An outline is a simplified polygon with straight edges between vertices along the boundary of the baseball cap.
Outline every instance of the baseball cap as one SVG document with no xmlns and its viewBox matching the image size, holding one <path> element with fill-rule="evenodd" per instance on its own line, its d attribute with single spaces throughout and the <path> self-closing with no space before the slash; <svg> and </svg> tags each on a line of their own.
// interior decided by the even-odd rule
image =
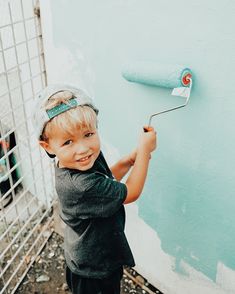
<svg viewBox="0 0 235 294">
<path fill-rule="evenodd" d="M 92 100 L 84 91 L 80 89 L 70 85 L 60 84 L 51 84 L 42 90 L 36 97 L 31 120 L 37 137 L 40 140 L 43 130 L 47 122 L 51 120 L 54 117 L 74 107 L 81 105 L 89 105 L 98 115 L 98 110 L 93 104 Z M 45 109 L 45 104 L 48 99 L 55 94 L 64 91 L 68 91 L 72 93 L 73 97 L 69 100 L 68 100 L 66 104 L 62 103 L 48 110 Z M 48 153 L 49 157 L 55 157 L 55 156 Z"/>
</svg>

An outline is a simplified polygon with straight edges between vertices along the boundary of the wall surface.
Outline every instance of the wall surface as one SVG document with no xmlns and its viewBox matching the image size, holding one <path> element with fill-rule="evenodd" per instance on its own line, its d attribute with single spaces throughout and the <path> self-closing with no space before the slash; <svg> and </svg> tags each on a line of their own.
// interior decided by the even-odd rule
<svg viewBox="0 0 235 294">
<path fill-rule="evenodd" d="M 235 103 L 233 87 L 235 60 L 235 2 L 231 0 L 216 1 L 208 0 L 188 1 L 144 0 L 119 0 L 85 1 L 41 0 L 42 18 L 48 77 L 50 82 L 65 82 L 79 85 L 92 95 L 100 111 L 100 122 L 99 126 L 101 134 L 109 144 L 109 153 L 114 146 L 122 156 L 136 146 L 139 132 L 151 113 L 180 104 L 183 98 L 170 96 L 170 90 L 129 83 L 122 78 L 121 73 L 124 63 L 137 59 L 187 65 L 194 71 L 194 83 L 189 105 L 183 109 L 160 116 L 153 121 L 153 125 L 158 130 L 159 149 L 153 154 L 148 179 L 142 196 L 138 202 L 127 207 L 127 234 L 136 259 L 137 269 L 154 284 L 166 293 L 204 294 L 227 293 L 235 292 L 235 158 L 235 134 L 234 130 L 235 118 Z"/>
</svg>

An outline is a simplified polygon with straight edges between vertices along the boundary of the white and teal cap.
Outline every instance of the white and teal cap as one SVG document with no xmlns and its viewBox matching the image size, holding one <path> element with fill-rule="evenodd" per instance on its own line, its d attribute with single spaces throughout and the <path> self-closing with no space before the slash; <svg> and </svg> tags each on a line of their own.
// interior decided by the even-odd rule
<svg viewBox="0 0 235 294">
<path fill-rule="evenodd" d="M 47 122 L 56 116 L 72 108 L 76 107 L 80 105 L 89 105 L 98 115 L 98 111 L 95 107 L 91 98 L 82 90 L 75 87 L 69 85 L 59 84 L 52 84 L 43 89 L 36 97 L 32 117 L 32 121 L 36 134 L 37 138 L 39 139 Z M 63 91 L 67 91 L 71 92 L 73 96 L 66 104 L 62 103 L 56 106 L 49 110 L 45 110 L 45 104 L 48 99 L 52 96 L 57 93 L 61 92 Z"/>
</svg>

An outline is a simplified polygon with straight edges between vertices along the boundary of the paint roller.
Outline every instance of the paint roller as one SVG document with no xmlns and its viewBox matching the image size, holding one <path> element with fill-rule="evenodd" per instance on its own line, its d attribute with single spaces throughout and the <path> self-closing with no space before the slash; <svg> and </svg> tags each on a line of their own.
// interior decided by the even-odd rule
<svg viewBox="0 0 235 294">
<path fill-rule="evenodd" d="M 186 67 L 179 65 L 160 64 L 155 62 L 147 61 L 138 61 L 128 64 L 123 68 L 122 75 L 125 79 L 131 82 L 147 85 L 160 87 L 169 88 L 173 89 L 172 95 L 186 97 L 186 100 L 184 104 L 155 113 L 150 116 L 147 128 L 143 128 L 145 132 L 152 130 L 151 123 L 152 118 L 155 116 L 178 109 L 187 106 L 190 95 L 192 84 L 192 73 L 190 69 Z"/>
</svg>

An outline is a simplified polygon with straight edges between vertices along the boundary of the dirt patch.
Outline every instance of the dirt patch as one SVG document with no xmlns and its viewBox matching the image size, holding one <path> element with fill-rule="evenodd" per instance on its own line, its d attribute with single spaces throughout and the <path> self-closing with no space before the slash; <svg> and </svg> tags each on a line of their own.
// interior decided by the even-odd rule
<svg viewBox="0 0 235 294">
<path fill-rule="evenodd" d="M 65 261 L 63 253 L 63 238 L 57 234 L 53 233 L 40 255 L 35 262 L 20 286 L 16 292 L 17 294 L 21 293 L 22 294 L 56 294 L 54 293 L 63 294 L 71 294 L 66 284 L 65 279 Z M 163 294 L 159 290 L 155 288 L 151 285 L 141 276 L 133 269 L 126 268 L 123 277 L 121 284 L 121 294 L 125 294 L 129 293 L 134 294 L 143 294 L 154 293 Z M 130 276 L 135 277 L 137 283 L 130 278 Z M 143 284 L 143 288 L 139 286 L 138 283 Z"/>
</svg>

